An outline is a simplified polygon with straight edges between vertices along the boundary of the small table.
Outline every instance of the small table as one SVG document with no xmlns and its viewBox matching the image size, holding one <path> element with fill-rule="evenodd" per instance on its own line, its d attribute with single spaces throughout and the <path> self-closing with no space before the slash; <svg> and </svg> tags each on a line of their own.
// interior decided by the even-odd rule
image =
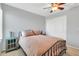
<svg viewBox="0 0 79 59">
<path fill-rule="evenodd" d="M 6 52 L 11 51 L 17 49 L 18 49 L 19 45 L 18 44 L 18 39 L 16 38 L 8 38 L 10 39 L 6 39 Z"/>
</svg>

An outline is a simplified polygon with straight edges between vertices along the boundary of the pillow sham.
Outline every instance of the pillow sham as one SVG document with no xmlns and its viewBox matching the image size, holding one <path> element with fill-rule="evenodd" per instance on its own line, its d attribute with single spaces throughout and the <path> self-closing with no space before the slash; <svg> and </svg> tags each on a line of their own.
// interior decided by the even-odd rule
<svg viewBox="0 0 79 59">
<path fill-rule="evenodd" d="M 26 37 L 29 36 L 33 36 L 34 34 L 32 30 L 26 30 L 22 31 L 22 36 Z"/>
<path fill-rule="evenodd" d="M 33 30 L 34 35 L 41 35 L 42 33 L 42 31 L 37 30 Z"/>
</svg>

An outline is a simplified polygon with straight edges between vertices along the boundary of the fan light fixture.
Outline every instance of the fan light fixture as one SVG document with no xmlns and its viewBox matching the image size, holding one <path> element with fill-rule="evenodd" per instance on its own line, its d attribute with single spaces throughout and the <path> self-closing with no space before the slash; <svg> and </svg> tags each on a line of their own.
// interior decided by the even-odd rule
<svg viewBox="0 0 79 59">
<path fill-rule="evenodd" d="M 59 6 L 60 8 L 64 6 L 60 3 L 51 3 L 51 7 L 52 11 L 56 11 L 59 10 Z M 61 5 L 60 6 L 60 4 L 61 4 Z"/>
<path fill-rule="evenodd" d="M 51 3 L 51 8 L 54 12 L 55 11 L 58 9 L 58 5 L 55 3 Z"/>
<path fill-rule="evenodd" d="M 53 7 L 52 10 L 55 11 L 59 9 L 57 7 Z"/>
<path fill-rule="evenodd" d="M 51 3 L 49 7 L 43 8 L 46 9 L 51 8 L 50 13 L 52 13 L 54 11 L 63 10 L 64 8 L 64 4 L 66 3 Z"/>
</svg>

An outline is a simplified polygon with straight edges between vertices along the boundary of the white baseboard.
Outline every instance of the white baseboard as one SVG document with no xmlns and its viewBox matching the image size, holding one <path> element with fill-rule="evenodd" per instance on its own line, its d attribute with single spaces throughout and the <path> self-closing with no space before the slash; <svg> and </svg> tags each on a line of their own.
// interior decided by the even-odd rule
<svg viewBox="0 0 79 59">
<path fill-rule="evenodd" d="M 6 51 L 6 49 L 2 49 L 1 52 L 1 53 Z"/>
<path fill-rule="evenodd" d="M 66 45 L 69 47 L 79 50 L 79 48 L 77 47 L 72 46 L 70 45 Z"/>
</svg>

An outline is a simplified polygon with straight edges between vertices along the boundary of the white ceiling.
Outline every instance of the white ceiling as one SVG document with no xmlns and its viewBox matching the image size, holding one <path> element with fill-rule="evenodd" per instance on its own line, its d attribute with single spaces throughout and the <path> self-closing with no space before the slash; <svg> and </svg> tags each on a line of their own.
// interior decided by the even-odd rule
<svg viewBox="0 0 79 59">
<path fill-rule="evenodd" d="M 48 4 L 50 3 L 6 3 L 6 4 L 20 9 L 24 9 L 23 10 L 31 12 L 42 16 L 46 16 L 44 17 L 48 16 L 58 13 L 60 13 L 75 7 L 79 5 L 78 3 L 66 3 L 64 6 L 64 10 L 62 11 L 58 11 L 51 13 L 50 14 L 50 9 L 43 9 L 43 8 L 51 6 Z"/>
</svg>

